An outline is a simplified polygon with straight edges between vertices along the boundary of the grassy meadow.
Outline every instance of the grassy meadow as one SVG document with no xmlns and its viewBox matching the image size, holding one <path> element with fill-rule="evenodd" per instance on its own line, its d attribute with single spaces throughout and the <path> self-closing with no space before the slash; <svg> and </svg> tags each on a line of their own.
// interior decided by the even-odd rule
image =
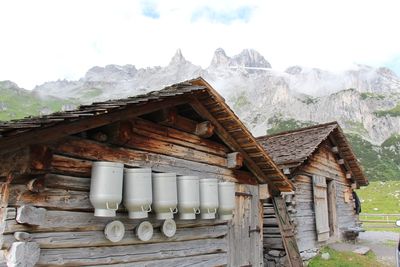
<svg viewBox="0 0 400 267">
<path fill-rule="evenodd" d="M 400 220 L 400 181 L 387 181 L 383 182 L 379 181 L 373 181 L 366 187 L 361 187 L 357 192 L 361 202 L 362 208 L 362 213 L 373 214 L 399 214 L 399 216 L 393 217 L 388 217 L 384 216 L 380 217 L 376 217 L 360 216 L 361 221 L 365 219 L 372 220 L 386 220 L 387 217 L 390 223 L 364 223 L 364 228 L 368 230 L 393 231 L 400 232 L 400 228 L 396 227 L 394 224 L 395 220 Z"/>
</svg>

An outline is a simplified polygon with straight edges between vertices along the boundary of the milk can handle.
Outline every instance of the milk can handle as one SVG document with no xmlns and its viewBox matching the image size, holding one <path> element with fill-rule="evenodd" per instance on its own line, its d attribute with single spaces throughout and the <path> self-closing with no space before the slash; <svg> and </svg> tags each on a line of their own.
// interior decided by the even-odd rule
<svg viewBox="0 0 400 267">
<path fill-rule="evenodd" d="M 200 214 L 200 209 L 198 208 L 193 208 L 195 214 Z"/>
<path fill-rule="evenodd" d="M 208 213 L 215 214 L 217 210 L 216 208 L 213 209 L 213 213 L 212 211 L 211 213 L 209 208 L 207 209 Z"/>
<path fill-rule="evenodd" d="M 178 208 L 176 207 L 174 208 L 170 208 L 170 211 L 174 214 L 178 213 Z"/>
<path fill-rule="evenodd" d="M 108 210 L 116 210 L 114 211 L 118 210 L 118 208 L 119 204 L 117 203 L 115 203 L 115 208 L 114 209 L 109 207 L 109 202 L 106 202 L 106 206 Z"/>
<path fill-rule="evenodd" d="M 152 208 L 151 209 L 151 205 L 147 205 L 147 209 L 146 210 L 144 206 L 141 206 L 143 212 L 151 212 Z"/>
</svg>

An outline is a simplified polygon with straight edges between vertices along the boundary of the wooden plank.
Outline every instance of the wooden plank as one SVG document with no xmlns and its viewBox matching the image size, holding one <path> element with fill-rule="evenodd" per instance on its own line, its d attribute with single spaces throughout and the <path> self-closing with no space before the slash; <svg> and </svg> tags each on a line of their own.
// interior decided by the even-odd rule
<svg viewBox="0 0 400 267">
<path fill-rule="evenodd" d="M 227 160 L 226 158 L 200 151 L 194 149 L 160 140 L 155 139 L 147 136 L 144 136 L 133 133 L 132 128 L 133 124 L 127 121 L 119 124 L 118 135 L 113 136 L 110 141 L 111 143 L 130 148 L 142 150 L 165 155 L 173 156 L 178 158 L 185 159 L 198 162 L 225 167 L 227 166 Z"/>
<path fill-rule="evenodd" d="M 14 242 L 10 248 L 10 249 L 7 254 L 7 266 L 18 266 L 31 267 L 35 266 L 39 259 L 40 253 L 40 249 L 38 244 L 34 242 Z"/>
<path fill-rule="evenodd" d="M 269 183 L 272 191 L 279 191 L 277 187 L 269 180 L 268 176 L 264 174 L 259 167 L 248 155 L 244 150 L 234 139 L 227 131 L 209 112 L 197 99 L 192 99 L 191 105 L 199 114 L 203 116 L 207 119 L 214 125 L 216 134 L 234 151 L 240 152 L 243 156 L 246 164 L 253 172 L 260 181 Z M 286 184 L 287 190 L 283 185 L 279 190 L 286 191 L 284 190 L 290 191 L 292 188 L 291 184 L 285 178 L 276 167 L 276 173 L 280 176 L 282 176 L 282 181 Z M 269 159 L 266 155 L 265 160 Z"/>
<path fill-rule="evenodd" d="M 86 178 L 70 176 L 69 176 L 50 173 L 45 175 L 45 184 L 47 188 L 53 188 L 64 189 L 80 191 L 84 191 L 88 192 L 90 189 L 90 179 Z"/>
<path fill-rule="evenodd" d="M 36 232 L 45 232 L 88 231 L 103 231 L 106 224 L 114 220 L 119 220 L 123 222 L 127 231 L 135 228 L 141 221 L 129 219 L 126 213 L 117 213 L 117 216 L 112 218 L 100 217 L 95 217 L 92 212 L 77 212 L 67 211 L 47 210 L 46 215 L 46 220 L 40 225 L 32 227 L 34 226 L 19 224 L 14 220 L 6 220 L 5 230 L 4 233 L 7 234 L 13 233 L 18 231 L 23 232 L 35 233 Z M 226 221 L 214 220 L 176 220 L 177 227 L 194 227 L 226 224 Z M 153 224 L 154 228 L 160 227 L 162 222 L 150 217 L 148 220 Z"/>
<path fill-rule="evenodd" d="M 25 185 L 20 185 L 14 184 L 10 186 L 10 194 L 9 205 L 17 206 L 28 205 L 34 205 L 38 207 L 52 208 L 56 209 L 69 210 L 92 210 L 93 208 L 89 200 L 89 195 L 87 192 L 77 191 L 62 189 L 46 188 L 43 192 L 39 193 L 34 193 L 28 190 Z"/>
<path fill-rule="evenodd" d="M 169 172 L 174 172 L 183 175 L 197 175 L 202 178 L 205 175 L 211 175 L 217 178 L 233 181 L 242 181 L 245 183 L 256 182 L 252 174 L 244 171 L 232 170 L 225 168 L 210 165 L 198 162 L 191 161 L 153 153 L 124 148 L 112 147 L 106 144 L 79 138 L 66 138 L 58 144 L 53 145 L 58 152 L 63 154 L 88 159 L 86 160 L 80 160 L 76 159 L 72 160 L 62 156 L 54 155 L 52 166 L 54 172 L 62 172 L 66 173 L 69 168 L 71 173 L 80 176 L 90 176 L 91 164 L 91 160 L 100 160 L 120 162 L 131 166 L 140 167 L 151 167 L 154 171 Z"/>
<path fill-rule="evenodd" d="M 327 189 L 326 181 L 325 177 L 313 175 L 313 180 L 314 205 L 317 234 L 319 242 L 328 240 L 330 231 L 329 224 L 328 204 L 327 197 Z"/>
<path fill-rule="evenodd" d="M 107 247 L 72 248 L 64 249 L 42 249 L 40 257 L 38 262 L 38 266 L 45 265 L 58 266 L 111 264 L 145 261 L 151 261 L 161 259 L 195 256 L 203 254 L 208 254 L 227 251 L 227 243 L 225 239 L 204 239 L 202 240 L 197 240 L 177 242 L 157 243 Z"/>
<path fill-rule="evenodd" d="M 70 121 L 67 123 L 60 123 L 53 126 L 36 129 L 20 135 L 7 137 L 3 137 L 0 146 L 0 154 L 5 153 L 8 151 L 14 151 L 20 148 L 25 147 L 30 144 L 43 143 L 59 138 L 71 135 L 90 129 L 99 127 L 124 119 L 135 117 L 158 110 L 161 107 L 165 108 L 187 103 L 188 100 L 187 96 L 177 96 L 167 99 L 163 99 L 161 105 L 161 101 L 156 101 L 148 103 L 138 104 L 122 110 L 114 111 L 95 116 L 74 121 Z"/>
<path fill-rule="evenodd" d="M 104 231 L 63 232 L 47 232 L 31 233 L 29 238 L 39 244 L 41 248 L 64 248 L 114 246 L 140 244 L 148 243 L 138 239 L 133 231 L 130 230 L 125 232 L 123 239 L 121 241 L 114 243 L 105 238 Z M 159 243 L 177 241 L 200 240 L 200 239 L 219 238 L 225 236 L 228 231 L 228 225 L 210 225 L 210 226 L 183 228 L 179 228 L 174 236 L 170 238 L 166 238 L 160 231 L 159 229 L 154 229 L 154 234 L 151 240 L 151 243 Z M 16 240 L 13 234 L 4 235 L 4 243 L 3 248 L 9 248 Z"/>
<path fill-rule="evenodd" d="M 336 181 L 333 180 L 328 183 L 328 201 L 329 219 L 330 237 L 339 238 L 338 224 L 337 207 L 337 201 L 336 194 L 337 196 L 336 187 Z"/>
<path fill-rule="evenodd" d="M 132 121 L 133 125 L 133 132 L 141 135 L 148 136 L 155 139 L 192 148 L 201 151 L 221 156 L 226 158 L 226 154 L 229 150 L 225 145 L 206 139 L 200 137 L 196 135 L 184 132 L 168 127 L 164 126 L 138 118 Z"/>
<path fill-rule="evenodd" d="M 157 260 L 134 262 L 124 264 L 110 265 L 96 265 L 98 266 L 102 266 L 106 267 L 110 266 L 127 267 L 144 267 L 142 266 L 151 267 L 157 267 L 161 266 L 165 267 L 188 266 L 194 267 L 215 266 L 227 266 L 227 253 L 212 253 L 214 254 L 209 254 L 194 256 L 174 258 L 169 259 Z"/>
<path fill-rule="evenodd" d="M 283 243 L 284 245 L 290 266 L 294 267 L 298 267 L 303 266 L 303 263 L 300 255 L 299 250 L 296 239 L 294 235 L 294 231 L 292 222 L 288 214 L 286 207 L 286 203 L 282 197 L 274 197 L 273 200 L 274 207 L 276 214 L 279 227 L 282 234 Z"/>
</svg>

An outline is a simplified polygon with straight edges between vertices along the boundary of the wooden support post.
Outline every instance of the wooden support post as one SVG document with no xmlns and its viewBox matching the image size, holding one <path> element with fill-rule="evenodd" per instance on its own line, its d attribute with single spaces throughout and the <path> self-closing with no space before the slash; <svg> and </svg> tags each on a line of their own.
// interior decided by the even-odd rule
<svg viewBox="0 0 400 267">
<path fill-rule="evenodd" d="M 228 154 L 227 155 L 227 167 L 230 169 L 238 169 L 242 167 L 243 165 L 243 159 L 244 161 L 242 154 L 239 152 L 233 152 Z"/>
<path fill-rule="evenodd" d="M 18 208 L 17 207 L 17 212 L 16 221 L 19 223 L 33 225 L 39 225 L 43 224 L 46 218 L 46 209 L 42 208 L 37 208 L 33 206 L 25 205 L 22 206 Z"/>
<path fill-rule="evenodd" d="M 7 254 L 7 266 L 12 267 L 22 266 L 27 267 L 36 266 L 34 265 L 38 262 L 40 255 L 40 249 L 39 245 L 35 242 L 14 242 L 11 247 Z"/>
<path fill-rule="evenodd" d="M 266 200 L 271 197 L 270 192 L 269 194 L 269 189 L 268 184 L 260 184 L 259 187 L 259 199 L 262 200 Z"/>
</svg>

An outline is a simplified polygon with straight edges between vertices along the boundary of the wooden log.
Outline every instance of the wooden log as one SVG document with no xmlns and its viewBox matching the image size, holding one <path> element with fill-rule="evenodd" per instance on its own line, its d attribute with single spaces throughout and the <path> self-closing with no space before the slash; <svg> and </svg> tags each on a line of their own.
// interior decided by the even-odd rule
<svg viewBox="0 0 400 267">
<path fill-rule="evenodd" d="M 242 154 L 238 152 L 233 152 L 228 154 L 227 155 L 227 167 L 230 169 L 238 169 L 242 167 L 243 165 L 243 159 L 244 161 Z"/>
<path fill-rule="evenodd" d="M 133 245 L 106 247 L 73 248 L 65 249 L 42 249 L 40 257 L 38 262 L 38 266 L 45 265 L 57 266 L 74 265 L 86 265 L 109 264 L 127 263 L 131 262 L 159 260 L 163 259 L 193 256 L 227 251 L 227 243 L 225 239 L 205 239 L 201 240 L 197 240 L 177 242 Z"/>
<path fill-rule="evenodd" d="M 47 188 L 54 188 L 71 190 L 82 191 L 89 191 L 90 189 L 90 179 L 86 178 L 71 176 L 62 175 L 50 173 L 45 175 L 46 185 Z"/>
<path fill-rule="evenodd" d="M 197 99 L 193 98 L 191 102 L 191 106 L 200 114 L 209 120 L 214 126 L 215 130 L 218 135 L 232 150 L 236 151 L 241 152 L 244 158 L 244 161 L 248 167 L 252 170 L 255 175 L 261 182 L 265 182 L 269 183 L 271 191 L 277 192 L 279 191 L 275 184 L 276 183 L 271 183 L 270 177 L 263 171 L 260 168 L 245 151 L 242 146 L 238 144 L 234 138 L 218 121 Z M 286 185 L 287 183 L 287 188 L 291 190 L 291 185 L 285 181 L 282 176 L 283 183 Z M 283 185 L 282 187 L 282 191 L 285 191 Z M 276 173 L 280 173 L 277 170 Z"/>
<path fill-rule="evenodd" d="M 113 218 L 99 217 L 93 216 L 93 212 L 79 212 L 65 211 L 47 210 L 45 221 L 40 225 L 36 226 L 32 226 L 20 224 L 15 220 L 6 220 L 4 234 L 13 233 L 17 231 L 23 231 L 31 233 L 38 232 L 49 232 L 82 231 L 103 231 L 106 224 L 114 220 L 119 220 L 123 222 L 127 231 L 135 228 L 141 221 L 129 219 L 126 213 L 117 213 L 117 216 Z M 177 228 L 186 227 L 193 227 L 217 225 L 221 225 L 226 224 L 226 221 L 216 220 L 176 220 Z M 150 217 L 148 220 L 152 223 L 154 228 L 160 227 L 162 222 Z"/>
<path fill-rule="evenodd" d="M 0 162 L 3 162 L 0 165 L 0 177 L 2 176 L 6 177 L 11 171 L 15 174 L 23 174 L 38 173 L 43 172 L 49 169 L 52 155 L 52 151 L 48 147 L 41 145 L 32 145 L 32 146 L 19 150 L 15 152 L 11 152 L 3 154 L 0 153 Z"/>
<path fill-rule="evenodd" d="M 198 123 L 196 126 L 195 134 L 199 136 L 204 138 L 208 138 L 212 136 L 214 133 L 214 126 L 208 121 L 203 121 L 205 122 Z"/>
<path fill-rule="evenodd" d="M 197 175 L 201 177 L 205 175 L 236 182 L 251 183 L 257 183 L 253 175 L 248 172 L 235 170 L 231 170 L 217 166 L 172 157 L 158 154 L 130 149 L 112 147 L 103 143 L 99 143 L 88 140 L 76 138 L 68 138 L 55 145 L 55 149 L 61 154 L 88 159 L 86 160 L 71 159 L 64 156 L 53 155 L 52 170 L 57 173 L 61 172 L 66 173 L 75 174 L 79 176 L 90 176 L 91 164 L 91 160 L 100 160 L 121 162 L 131 166 L 140 167 L 149 167 L 156 171 L 167 172 L 174 172 L 181 175 Z"/>
<path fill-rule="evenodd" d="M 133 125 L 133 132 L 141 135 L 150 137 L 159 140 L 192 148 L 201 151 L 221 156 L 226 158 L 226 154 L 229 150 L 225 145 L 206 139 L 200 137 L 196 135 L 177 130 L 172 128 L 161 125 L 145 120 L 138 118 L 132 121 Z M 115 125 L 113 131 L 119 131 Z"/>
<path fill-rule="evenodd" d="M 88 247 L 111 246 L 115 246 L 139 244 L 149 243 L 138 239 L 133 231 L 130 230 L 125 232 L 123 239 L 121 241 L 114 243 L 105 238 L 104 231 L 63 232 L 56 232 L 34 233 L 16 232 L 19 233 L 24 233 L 29 235 L 29 238 L 39 244 L 41 248 L 65 248 Z M 154 234 L 151 240 L 151 243 L 160 243 L 176 241 L 181 241 L 196 240 L 214 238 L 219 238 L 227 235 L 228 229 L 228 225 L 210 225 L 210 226 L 183 228 L 178 229 L 175 236 L 168 238 L 161 233 L 159 229 L 154 229 Z M 9 248 L 17 239 L 14 232 L 14 235 L 10 234 L 4 236 L 4 241 L 3 248 Z"/>
<path fill-rule="evenodd" d="M 129 125 L 121 129 L 123 138 L 111 140 L 111 143 L 119 145 L 130 148 L 142 150 L 165 155 L 173 156 L 178 158 L 185 159 L 198 162 L 225 167 L 227 166 L 227 162 L 226 158 L 210 154 L 175 144 L 172 144 L 167 142 L 154 139 L 149 137 L 138 135 L 133 133 Z"/>
<path fill-rule="evenodd" d="M 39 225 L 43 224 L 46 217 L 46 209 L 33 207 L 33 206 L 24 205 L 16 209 L 18 210 L 17 211 L 16 220 L 18 223 L 24 224 L 33 225 Z"/>
<path fill-rule="evenodd" d="M 11 247 L 8 253 L 7 254 L 7 266 L 11 266 L 15 267 L 20 266 L 32 267 L 35 266 L 39 259 L 40 253 L 40 248 L 38 244 L 34 242 L 14 242 Z"/>
<path fill-rule="evenodd" d="M 93 208 L 89 200 L 89 195 L 87 192 L 67 190 L 63 189 L 55 189 L 47 188 L 41 193 L 32 193 L 25 187 L 27 186 L 14 184 L 10 188 L 10 193 L 9 205 L 19 206 L 26 205 L 34 205 L 38 207 L 43 207 L 56 209 L 69 210 L 92 210 Z"/>
<path fill-rule="evenodd" d="M 123 264 L 118 264 L 118 267 L 144 267 L 142 266 L 151 267 L 156 267 L 161 266 L 165 267 L 188 266 L 194 267 L 213 266 L 225 266 L 228 264 L 227 259 L 227 253 L 212 253 L 214 254 L 209 254 L 194 256 L 174 258 L 169 259 L 157 260 L 134 262 Z M 111 265 L 96 265 L 98 266 L 107 267 Z"/>
<path fill-rule="evenodd" d="M 73 158 L 68 157 L 59 155 L 54 155 L 51 164 L 51 171 L 53 172 L 65 174 L 70 174 L 79 176 L 90 177 L 91 173 L 92 161 L 85 160 Z"/>
</svg>

